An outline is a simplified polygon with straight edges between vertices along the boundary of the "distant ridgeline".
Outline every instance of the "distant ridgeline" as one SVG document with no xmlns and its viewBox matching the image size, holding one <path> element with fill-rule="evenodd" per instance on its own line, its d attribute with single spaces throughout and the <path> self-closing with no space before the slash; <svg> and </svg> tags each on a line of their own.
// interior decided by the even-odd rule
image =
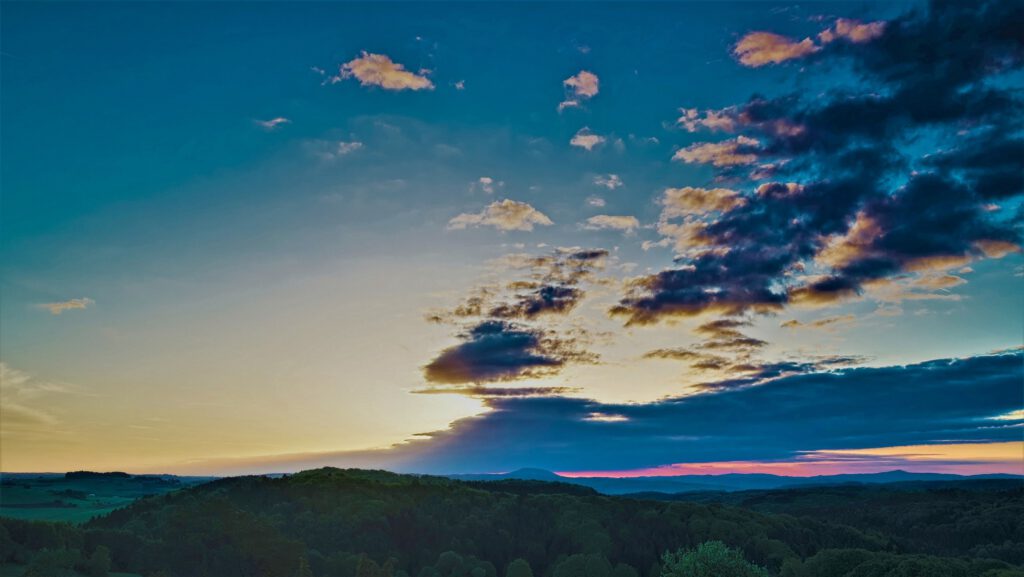
<svg viewBox="0 0 1024 577">
<path fill-rule="evenodd" d="M 66 472 L 63 478 L 70 480 L 83 480 L 106 479 L 114 479 L 118 478 L 127 479 L 133 476 L 123 472 L 102 472 L 82 471 Z"/>
<path fill-rule="evenodd" d="M 731 494 L 729 504 L 646 498 L 610 497 L 583 486 L 539 480 L 459 481 L 445 478 L 325 468 L 277 478 L 249 477 L 226 478 L 142 499 L 79 526 L 0 518 L 0 561 L 32 575 L 102 575 L 111 570 L 149 577 L 699 577 L 888 577 L 1024 577 L 1024 490 L 1019 480 L 966 481 L 929 486 L 807 487 Z M 706 494 L 699 500 L 726 500 Z"/>
</svg>

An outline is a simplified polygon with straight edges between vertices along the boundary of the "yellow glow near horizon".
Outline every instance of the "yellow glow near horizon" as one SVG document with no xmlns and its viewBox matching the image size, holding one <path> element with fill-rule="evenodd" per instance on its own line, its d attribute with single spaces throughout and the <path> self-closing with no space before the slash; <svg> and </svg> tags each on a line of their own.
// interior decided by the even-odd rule
<svg viewBox="0 0 1024 577">
<path fill-rule="evenodd" d="M 918 462 L 943 461 L 991 462 L 995 461 L 1019 462 L 1024 470 L 1024 442 L 998 442 L 994 443 L 965 443 L 898 446 L 880 448 L 839 450 L 816 452 L 808 455 L 823 454 L 837 456 L 889 457 L 899 457 Z"/>
</svg>

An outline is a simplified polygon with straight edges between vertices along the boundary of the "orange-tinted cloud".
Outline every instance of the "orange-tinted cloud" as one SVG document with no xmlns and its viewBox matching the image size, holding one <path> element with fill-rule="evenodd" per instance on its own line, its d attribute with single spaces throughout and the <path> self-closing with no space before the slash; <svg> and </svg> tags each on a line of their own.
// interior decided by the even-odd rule
<svg viewBox="0 0 1024 577">
<path fill-rule="evenodd" d="M 410 72 L 401 64 L 393 62 L 387 55 L 369 53 L 364 50 L 360 56 L 340 66 L 338 80 L 354 77 L 364 86 L 378 86 L 385 89 L 398 91 L 405 90 L 417 91 L 422 90 L 433 90 L 434 84 L 424 75 Z"/>
<path fill-rule="evenodd" d="M 585 149 L 585 150 L 590 151 L 597 146 L 603 144 L 607 139 L 603 136 L 595 134 L 587 127 L 584 127 L 575 134 L 570 141 L 570 145 Z"/>
<path fill-rule="evenodd" d="M 84 298 L 75 298 L 64 301 L 45 303 L 38 305 L 39 307 L 47 310 L 54 315 L 59 315 L 66 311 L 73 310 L 83 310 L 96 303 L 92 298 L 82 297 Z"/>
<path fill-rule="evenodd" d="M 884 33 L 886 26 L 886 22 L 882 21 L 878 21 L 867 23 L 863 23 L 858 20 L 839 18 L 832 27 L 818 34 L 819 40 L 824 44 L 829 43 L 841 38 L 854 43 L 863 43 L 868 42 L 880 36 Z"/>
<path fill-rule="evenodd" d="M 579 107 L 584 100 L 587 100 L 597 95 L 599 91 L 599 78 L 594 73 L 584 70 L 577 74 L 568 78 L 563 81 L 563 85 L 566 89 L 567 95 L 564 101 L 560 103 L 558 108 L 559 112 L 567 108 L 575 107 Z"/>
<path fill-rule="evenodd" d="M 679 150 L 673 155 L 672 159 L 690 164 L 696 163 L 703 164 L 711 164 L 716 167 L 726 167 L 738 165 L 754 164 L 758 159 L 755 148 L 761 143 L 756 139 L 741 135 L 734 138 L 719 142 L 698 143 Z"/>
<path fill-rule="evenodd" d="M 734 47 L 733 53 L 743 65 L 754 67 L 781 63 L 789 60 L 802 58 L 821 49 L 808 37 L 798 42 L 781 35 L 769 32 L 752 32 L 743 37 Z"/>
</svg>

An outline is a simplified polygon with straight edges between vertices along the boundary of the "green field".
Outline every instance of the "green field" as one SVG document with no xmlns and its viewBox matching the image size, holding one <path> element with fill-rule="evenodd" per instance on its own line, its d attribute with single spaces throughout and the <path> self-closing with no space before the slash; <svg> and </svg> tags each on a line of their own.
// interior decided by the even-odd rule
<svg viewBox="0 0 1024 577">
<path fill-rule="evenodd" d="M 27 565 L 17 564 L 0 564 L 0 577 L 21 577 L 27 568 Z M 141 575 L 134 573 L 128 573 L 110 572 L 107 577 L 142 577 Z"/>
<path fill-rule="evenodd" d="M 98 515 L 103 515 L 145 496 L 165 493 L 200 482 L 205 479 L 159 476 L 134 476 L 119 474 L 67 476 L 62 475 L 4 475 L 0 484 L 0 516 L 26 520 L 60 521 L 78 524 L 83 523 Z"/>
</svg>

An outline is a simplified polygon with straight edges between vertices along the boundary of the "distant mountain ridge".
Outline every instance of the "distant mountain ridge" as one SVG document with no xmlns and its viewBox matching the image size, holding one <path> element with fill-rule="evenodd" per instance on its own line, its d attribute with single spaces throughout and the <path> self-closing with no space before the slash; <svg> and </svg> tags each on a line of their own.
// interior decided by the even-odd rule
<svg viewBox="0 0 1024 577">
<path fill-rule="evenodd" d="M 936 473 L 916 473 L 900 470 L 862 474 L 845 474 L 804 477 L 794 477 L 757 473 L 732 473 L 717 475 L 694 475 L 627 477 L 568 477 L 540 468 L 523 468 L 508 473 L 492 474 L 455 474 L 446 476 L 456 480 L 479 481 L 524 480 L 557 482 L 586 486 L 604 494 L 616 495 L 647 492 L 674 493 L 716 491 L 736 491 L 847 484 L 881 484 L 907 482 L 952 481 L 987 479 L 1019 479 L 1024 481 L 1024 476 L 1003 474 L 963 475 Z"/>
</svg>

